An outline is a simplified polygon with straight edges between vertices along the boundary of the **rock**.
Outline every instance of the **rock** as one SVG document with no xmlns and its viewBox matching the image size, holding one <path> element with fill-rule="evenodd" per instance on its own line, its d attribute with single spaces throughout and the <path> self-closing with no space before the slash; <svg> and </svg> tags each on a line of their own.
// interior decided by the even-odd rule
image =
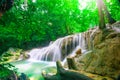
<svg viewBox="0 0 120 80">
<path fill-rule="evenodd" d="M 78 55 L 81 55 L 82 53 L 81 54 L 81 49 L 79 49 L 75 52 L 77 56 Z"/>
<path fill-rule="evenodd" d="M 120 80 L 120 75 L 118 75 L 117 80 Z"/>
<path fill-rule="evenodd" d="M 118 33 L 116 32 L 110 34 L 105 38 L 107 39 L 116 37 Z"/>
<path fill-rule="evenodd" d="M 42 74 L 45 80 L 94 80 L 90 78 L 82 74 L 81 74 L 78 72 L 67 70 L 64 69 L 61 64 L 60 61 L 58 61 L 56 62 L 57 68 L 57 73 L 54 75 L 49 75 L 42 73 L 44 74 Z"/>
<path fill-rule="evenodd" d="M 68 36 L 70 37 L 66 37 L 61 44 L 61 49 L 62 59 L 63 59 L 67 56 L 65 55 L 69 55 L 69 52 L 70 54 L 73 49 L 72 46 L 73 41 L 72 43 L 73 39 L 73 36 Z"/>
<path fill-rule="evenodd" d="M 21 74 L 18 78 L 18 80 L 29 80 L 29 78 L 25 75 L 27 74 L 22 73 Z"/>
<path fill-rule="evenodd" d="M 0 59 L 6 62 L 10 62 L 13 61 L 18 60 L 21 54 L 22 50 L 23 49 L 13 48 L 9 48 L 8 51 L 4 52 L 2 56 L 2 59 Z"/>
<path fill-rule="evenodd" d="M 95 48 L 102 49 L 104 47 L 105 47 L 106 44 L 104 43 L 102 43 L 96 46 L 95 47 Z"/>
<path fill-rule="evenodd" d="M 76 66 L 74 58 L 67 57 L 67 61 L 68 67 L 69 69 L 78 70 L 78 68 Z"/>
<path fill-rule="evenodd" d="M 77 67 L 80 67 L 81 72 L 82 71 L 84 71 L 100 75 L 105 76 L 106 76 L 116 79 L 118 74 L 120 74 L 120 35 L 119 37 L 120 33 L 120 32 L 114 31 L 110 29 L 111 30 L 106 30 L 106 32 L 104 32 L 104 33 L 98 30 L 99 31 L 95 30 L 94 30 L 95 32 L 93 34 L 88 31 L 87 33 L 86 31 L 86 38 L 89 50 L 92 50 L 92 52 L 90 52 L 81 56 L 78 57 L 75 63 L 77 64 Z M 89 36 L 92 34 L 92 37 Z M 91 43 L 89 40 L 92 40 Z M 90 44 L 92 43 L 93 45 Z M 91 38 L 93 39 L 90 39 Z"/>
<path fill-rule="evenodd" d="M 21 52 L 21 54 L 18 60 L 24 60 L 30 58 L 30 56 L 31 55 L 27 54 L 27 52 Z"/>
</svg>

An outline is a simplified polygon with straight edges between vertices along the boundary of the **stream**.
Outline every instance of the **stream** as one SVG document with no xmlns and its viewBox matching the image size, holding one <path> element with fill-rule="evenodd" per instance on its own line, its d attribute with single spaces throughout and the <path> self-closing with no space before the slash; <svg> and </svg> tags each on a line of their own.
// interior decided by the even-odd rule
<svg viewBox="0 0 120 80">
<path fill-rule="evenodd" d="M 55 41 L 51 43 L 47 46 L 42 48 L 36 48 L 31 50 L 28 54 L 30 57 L 28 60 L 23 60 L 12 62 L 12 66 L 13 64 L 17 69 L 18 67 L 18 74 L 25 73 L 30 79 L 31 80 L 44 80 L 41 74 L 42 72 L 51 73 L 52 73 L 52 74 L 57 72 L 56 69 L 56 64 L 55 62 L 59 60 L 64 63 L 66 56 L 71 55 L 69 54 L 74 55 L 75 55 L 76 51 L 80 50 L 80 52 L 81 50 L 83 54 L 85 50 L 86 52 L 86 47 L 84 34 L 80 33 L 80 34 L 71 35 L 61 38 L 60 38 Z M 78 53 L 81 54 L 81 52 Z"/>
</svg>

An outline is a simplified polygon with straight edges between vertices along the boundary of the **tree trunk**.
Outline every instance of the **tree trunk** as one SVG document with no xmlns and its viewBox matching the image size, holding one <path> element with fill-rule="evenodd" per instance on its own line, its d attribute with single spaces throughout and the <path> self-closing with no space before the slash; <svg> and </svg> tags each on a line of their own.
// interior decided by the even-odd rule
<svg viewBox="0 0 120 80">
<path fill-rule="evenodd" d="M 103 30 L 104 29 L 106 28 L 105 24 L 104 13 L 104 11 L 109 24 L 112 24 L 116 22 L 116 20 L 112 18 L 112 17 L 105 5 L 103 1 L 104 0 L 97 0 L 97 4 L 99 16 L 99 28 Z"/>
<path fill-rule="evenodd" d="M 56 75 L 49 75 L 42 73 L 43 76 L 45 80 L 94 80 L 90 78 L 82 74 L 81 74 L 78 72 L 67 70 L 65 70 L 62 66 L 60 61 L 58 61 L 56 62 L 57 66 L 57 71 Z"/>
<path fill-rule="evenodd" d="M 75 63 L 74 58 L 69 58 L 68 56 L 67 61 L 68 67 L 69 69 L 78 70 Z"/>
<path fill-rule="evenodd" d="M 106 28 L 105 23 L 104 15 L 102 7 L 103 6 L 102 1 L 103 0 L 97 0 L 97 4 L 99 16 L 99 28 L 103 30 L 104 29 Z"/>
</svg>

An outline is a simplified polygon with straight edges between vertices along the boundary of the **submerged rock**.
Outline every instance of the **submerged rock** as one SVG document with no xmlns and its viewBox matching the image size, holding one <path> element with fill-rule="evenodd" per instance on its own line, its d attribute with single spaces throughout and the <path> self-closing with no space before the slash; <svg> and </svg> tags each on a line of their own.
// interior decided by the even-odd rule
<svg viewBox="0 0 120 80">
<path fill-rule="evenodd" d="M 25 75 L 27 74 L 22 73 L 21 74 L 18 78 L 18 80 L 29 80 L 29 78 Z"/>
</svg>

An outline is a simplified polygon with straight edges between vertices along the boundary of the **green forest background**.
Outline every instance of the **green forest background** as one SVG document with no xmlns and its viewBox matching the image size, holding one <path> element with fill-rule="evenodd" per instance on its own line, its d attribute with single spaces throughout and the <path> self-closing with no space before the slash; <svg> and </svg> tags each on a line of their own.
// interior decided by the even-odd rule
<svg viewBox="0 0 120 80">
<path fill-rule="evenodd" d="M 8 48 L 12 47 L 16 48 L 29 49 L 40 46 L 40 45 L 45 46 L 45 44 L 47 44 L 51 41 L 56 40 L 57 38 L 72 34 L 81 32 L 85 31 L 90 28 L 98 25 L 98 12 L 96 4 L 96 0 L 52 0 L 38 0 L 35 2 L 34 2 L 31 0 L 28 1 L 27 6 L 28 7 L 24 6 L 24 0 L 15 0 L 14 2 L 14 6 L 8 11 L 0 18 L 0 54 L 7 50 Z M 119 0 L 104 0 L 105 4 L 107 7 L 113 18 L 118 21 L 119 19 L 120 21 L 120 5 Z M 86 5 L 85 3 L 82 3 L 86 1 Z"/>
</svg>

